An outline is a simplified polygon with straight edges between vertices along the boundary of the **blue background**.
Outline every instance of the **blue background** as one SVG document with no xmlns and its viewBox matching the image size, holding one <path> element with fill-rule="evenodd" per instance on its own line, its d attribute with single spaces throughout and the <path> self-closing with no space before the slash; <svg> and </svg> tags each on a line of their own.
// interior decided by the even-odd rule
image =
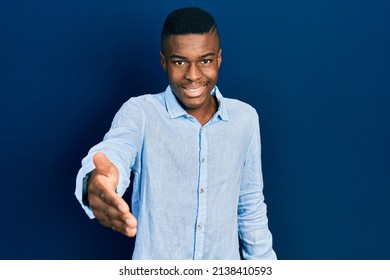
<svg viewBox="0 0 390 280">
<path fill-rule="evenodd" d="M 258 110 L 261 124 L 265 189 L 270 228 L 274 237 L 274 248 L 280 259 L 390 259 L 390 169 L 390 84 L 390 5 L 388 1 L 351 0 L 305 1 L 270 0 L 256 1 L 102 1 L 49 0 L 45 1 L 0 1 L 0 40 L 1 148 L 0 259 L 125 259 L 131 257 L 133 241 L 99 225 L 96 221 L 88 219 L 74 197 L 75 178 L 81 161 L 91 146 L 100 141 L 107 130 L 116 111 L 131 96 L 159 92 L 165 89 L 167 81 L 159 62 L 159 41 L 161 28 L 166 15 L 174 8 L 196 5 L 210 11 L 214 16 L 220 28 L 223 58 L 218 85 L 224 95 L 248 102 Z"/>
</svg>

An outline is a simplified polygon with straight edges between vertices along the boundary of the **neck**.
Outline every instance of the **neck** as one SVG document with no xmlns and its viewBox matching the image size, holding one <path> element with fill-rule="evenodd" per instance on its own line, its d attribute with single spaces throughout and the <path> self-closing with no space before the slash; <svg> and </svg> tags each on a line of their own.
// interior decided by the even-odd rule
<svg viewBox="0 0 390 280">
<path fill-rule="evenodd" d="M 206 124 L 214 115 L 217 112 L 218 108 L 218 102 L 215 96 L 211 95 L 210 94 L 209 102 L 200 108 L 193 109 L 189 108 L 185 108 L 186 112 L 196 118 L 202 126 Z"/>
</svg>

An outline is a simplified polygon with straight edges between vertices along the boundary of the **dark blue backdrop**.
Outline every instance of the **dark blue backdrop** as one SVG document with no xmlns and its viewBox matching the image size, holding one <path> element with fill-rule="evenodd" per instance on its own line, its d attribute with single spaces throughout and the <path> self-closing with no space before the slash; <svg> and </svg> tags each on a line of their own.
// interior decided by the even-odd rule
<svg viewBox="0 0 390 280">
<path fill-rule="evenodd" d="M 76 175 L 82 158 L 91 146 L 100 141 L 109 127 L 114 114 L 129 97 L 147 93 L 156 93 L 165 89 L 167 82 L 159 62 L 159 35 L 166 13 L 177 7 L 196 5 L 211 11 L 219 25 L 222 39 L 223 57 L 219 86 L 225 96 L 238 98 L 257 107 L 261 120 L 265 192 L 275 249 L 280 259 L 390 259 L 390 185 L 389 181 L 390 153 L 390 96 L 390 5 L 388 1 L 351 0 L 295 1 L 280 0 L 266 1 L 157 1 L 152 4 L 145 1 L 80 1 L 70 0 L 14 1 L 0 0 L 0 38 L 1 148 L 0 259 L 125 259 L 131 256 L 132 241 L 99 225 L 84 214 L 73 195 Z"/>
</svg>

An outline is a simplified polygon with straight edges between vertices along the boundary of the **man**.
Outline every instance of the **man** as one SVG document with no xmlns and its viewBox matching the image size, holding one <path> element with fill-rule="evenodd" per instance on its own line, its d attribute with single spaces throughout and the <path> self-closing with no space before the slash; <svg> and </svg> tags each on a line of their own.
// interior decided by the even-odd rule
<svg viewBox="0 0 390 280">
<path fill-rule="evenodd" d="M 163 26 L 161 42 L 161 64 L 169 79 L 169 85 L 165 91 L 159 94 L 135 97 L 126 102 L 116 115 L 109 131 L 102 142 L 92 148 L 83 162 L 77 178 L 76 195 L 89 215 L 96 218 L 103 225 L 130 237 L 137 236 L 132 259 L 241 259 L 276 259 L 272 246 L 272 237 L 269 231 L 263 194 L 258 116 L 255 110 L 243 102 L 223 97 L 216 86 L 220 66 L 222 60 L 218 29 L 211 15 L 199 8 L 185 8 L 176 10 L 169 14 Z M 121 196 L 129 185 L 130 172 L 134 174 L 132 202 L 132 212 Z"/>
</svg>

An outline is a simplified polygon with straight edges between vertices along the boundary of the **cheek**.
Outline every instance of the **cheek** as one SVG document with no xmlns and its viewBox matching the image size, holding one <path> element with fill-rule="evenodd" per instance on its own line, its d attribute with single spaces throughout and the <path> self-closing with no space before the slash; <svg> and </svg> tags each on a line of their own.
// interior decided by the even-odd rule
<svg viewBox="0 0 390 280">
<path fill-rule="evenodd" d="M 210 68 L 204 69 L 203 73 L 208 79 L 213 80 L 217 79 L 218 75 L 218 67 L 214 67 Z"/>
<path fill-rule="evenodd" d="M 173 67 L 169 67 L 167 70 L 167 72 L 169 79 L 173 81 L 177 81 L 181 80 L 184 75 L 182 70 L 181 72 L 179 69 Z"/>
</svg>

